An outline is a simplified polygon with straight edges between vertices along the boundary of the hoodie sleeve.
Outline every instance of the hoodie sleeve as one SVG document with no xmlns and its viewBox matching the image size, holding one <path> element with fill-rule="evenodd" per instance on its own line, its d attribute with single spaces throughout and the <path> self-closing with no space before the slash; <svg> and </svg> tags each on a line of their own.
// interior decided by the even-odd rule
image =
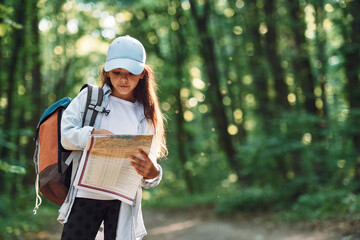
<svg viewBox="0 0 360 240">
<path fill-rule="evenodd" d="M 86 146 L 90 135 L 94 128 L 89 126 L 82 127 L 82 119 L 84 114 L 87 97 L 87 88 L 83 89 L 72 101 L 63 113 L 61 124 L 61 143 L 64 148 L 68 150 L 83 150 Z"/>
</svg>

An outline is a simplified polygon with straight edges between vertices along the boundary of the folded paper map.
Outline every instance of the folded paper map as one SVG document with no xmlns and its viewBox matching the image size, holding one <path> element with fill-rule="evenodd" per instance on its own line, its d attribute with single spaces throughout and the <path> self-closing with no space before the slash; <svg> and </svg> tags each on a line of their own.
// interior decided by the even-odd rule
<svg viewBox="0 0 360 240">
<path fill-rule="evenodd" d="M 74 183 L 76 188 L 113 197 L 131 205 L 134 201 L 136 193 L 139 187 L 142 178 L 130 164 L 130 156 L 133 155 L 142 159 L 142 157 L 138 151 L 139 148 L 149 154 L 153 136 L 149 135 L 91 135 L 86 148 L 84 151 Z"/>
</svg>

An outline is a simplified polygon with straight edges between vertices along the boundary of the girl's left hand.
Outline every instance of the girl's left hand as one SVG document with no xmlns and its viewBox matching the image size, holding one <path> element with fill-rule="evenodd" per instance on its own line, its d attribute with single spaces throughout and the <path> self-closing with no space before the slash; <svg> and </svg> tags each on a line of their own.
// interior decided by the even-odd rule
<svg viewBox="0 0 360 240">
<path fill-rule="evenodd" d="M 138 173 L 146 179 L 151 179 L 155 178 L 159 175 L 159 171 L 158 170 L 154 164 L 145 152 L 141 149 L 139 149 L 139 153 L 141 154 L 144 159 L 145 160 L 143 160 L 132 155 L 130 157 L 133 161 L 130 163 L 135 169 Z"/>
</svg>

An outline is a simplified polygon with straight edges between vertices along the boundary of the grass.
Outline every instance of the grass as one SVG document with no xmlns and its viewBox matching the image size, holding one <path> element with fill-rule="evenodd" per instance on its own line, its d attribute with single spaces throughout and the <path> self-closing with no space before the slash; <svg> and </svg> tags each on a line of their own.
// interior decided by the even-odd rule
<svg viewBox="0 0 360 240">
<path fill-rule="evenodd" d="M 24 240 L 35 239 L 41 239 L 41 236 L 45 236 L 45 230 L 51 232 L 51 228 L 57 224 L 57 220 L 58 210 L 57 206 L 49 202 L 45 201 L 40 207 L 36 215 L 33 214 L 33 206 L 28 206 L 20 207 L 14 210 L 7 212 L 5 216 L 3 214 L 0 218 L 0 239 Z"/>
</svg>

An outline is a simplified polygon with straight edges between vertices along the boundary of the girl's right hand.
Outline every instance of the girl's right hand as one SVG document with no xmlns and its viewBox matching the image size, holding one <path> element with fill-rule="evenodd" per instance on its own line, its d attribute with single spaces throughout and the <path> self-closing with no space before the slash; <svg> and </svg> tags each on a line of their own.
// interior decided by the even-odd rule
<svg viewBox="0 0 360 240">
<path fill-rule="evenodd" d="M 92 133 L 90 134 L 95 135 L 99 134 L 108 135 L 113 135 L 113 133 L 105 129 L 93 129 Z"/>
</svg>

